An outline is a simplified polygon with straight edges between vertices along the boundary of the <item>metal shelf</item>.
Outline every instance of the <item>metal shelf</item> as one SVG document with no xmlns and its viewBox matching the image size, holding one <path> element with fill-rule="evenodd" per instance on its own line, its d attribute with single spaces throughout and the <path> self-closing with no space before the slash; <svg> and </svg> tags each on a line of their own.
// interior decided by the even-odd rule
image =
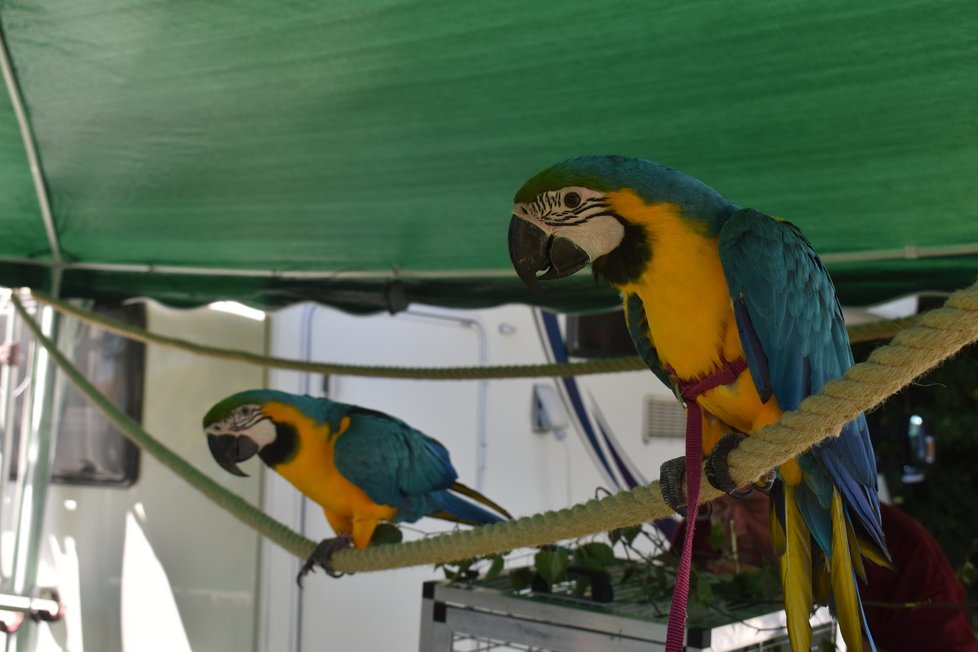
<svg viewBox="0 0 978 652">
<path fill-rule="evenodd" d="M 423 652 L 481 652 L 491 650 L 533 650 L 641 652 L 663 650 L 666 634 L 666 617 L 657 615 L 652 605 L 618 601 L 607 605 L 551 594 L 535 594 L 528 591 L 516 592 L 509 588 L 507 577 L 490 583 L 482 582 L 464 586 L 435 581 L 425 582 L 423 589 L 421 635 L 419 650 Z M 687 632 L 687 652 L 719 652 L 788 650 L 784 610 L 759 614 L 755 607 L 754 614 L 740 619 L 711 615 L 708 625 L 693 624 Z M 812 615 L 813 649 L 819 650 L 822 641 L 838 641 L 836 623 L 823 606 Z"/>
</svg>

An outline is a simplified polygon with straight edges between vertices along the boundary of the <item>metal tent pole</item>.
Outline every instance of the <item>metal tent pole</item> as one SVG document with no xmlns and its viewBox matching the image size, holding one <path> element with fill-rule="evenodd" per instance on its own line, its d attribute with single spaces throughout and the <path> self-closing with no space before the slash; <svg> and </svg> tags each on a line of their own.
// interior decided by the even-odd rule
<svg viewBox="0 0 978 652">
<path fill-rule="evenodd" d="M 60 418 L 56 400 L 57 391 L 55 367 L 44 347 L 36 346 L 33 353 L 32 368 L 32 381 L 29 389 L 27 427 L 21 441 L 22 463 L 18 473 L 21 487 L 19 504 L 14 506 L 17 510 L 11 589 L 14 594 L 24 596 L 34 594 L 46 502 L 55 439 Z M 58 317 L 52 309 L 43 306 L 39 311 L 41 330 L 47 337 L 56 338 L 58 329 Z M 6 648 L 8 652 L 29 650 L 33 628 L 16 634 L 8 636 Z"/>
</svg>

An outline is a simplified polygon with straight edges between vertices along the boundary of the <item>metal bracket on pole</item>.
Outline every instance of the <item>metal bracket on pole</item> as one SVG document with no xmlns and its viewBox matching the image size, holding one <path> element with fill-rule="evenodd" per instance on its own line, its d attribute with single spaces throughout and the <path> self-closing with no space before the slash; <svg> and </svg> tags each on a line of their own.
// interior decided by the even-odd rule
<svg viewBox="0 0 978 652">
<path fill-rule="evenodd" d="M 54 622 L 61 619 L 64 612 L 64 605 L 60 602 L 58 593 L 56 589 L 46 589 L 41 591 L 45 597 L 32 597 L 9 594 L 0 594 L 0 632 L 10 634 L 17 631 L 26 618 L 36 621 Z"/>
</svg>

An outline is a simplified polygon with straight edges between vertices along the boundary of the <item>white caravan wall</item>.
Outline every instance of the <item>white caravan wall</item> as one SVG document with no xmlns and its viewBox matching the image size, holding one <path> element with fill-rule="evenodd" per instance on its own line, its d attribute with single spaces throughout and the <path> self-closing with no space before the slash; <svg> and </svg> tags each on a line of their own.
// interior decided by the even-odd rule
<svg viewBox="0 0 978 652">
<path fill-rule="evenodd" d="M 83 648 L 90 651 L 126 650 L 130 652 L 193 650 L 198 652 L 254 649 L 255 611 L 258 536 L 144 453 L 138 481 L 130 488 L 83 487 L 52 484 L 48 497 L 39 584 L 59 584 L 68 608 L 65 619 L 44 632 L 38 649 L 80 649 L 78 627 L 83 627 Z M 257 505 L 259 498 L 259 478 L 239 479 L 221 470 L 210 456 L 201 427 L 202 416 L 212 403 L 235 391 L 262 385 L 264 372 L 255 366 L 220 361 L 153 346 L 147 350 L 143 427 L 207 474 Z M 177 311 L 150 304 L 148 315 L 150 331 L 203 343 L 257 352 L 264 351 L 264 323 L 209 310 Z M 52 547 L 76 552 L 77 572 L 70 572 L 72 564 L 59 563 L 62 577 L 55 581 Z M 69 600 L 79 595 L 80 605 Z"/>
<path fill-rule="evenodd" d="M 449 311 L 419 306 L 399 315 L 352 316 L 332 309 L 298 305 L 273 315 L 269 345 L 273 355 L 369 365 L 432 366 L 477 366 L 483 356 L 490 365 L 539 363 L 546 361 L 529 307 L 509 306 L 477 311 Z M 334 580 L 319 572 L 309 577 L 301 597 L 293 588 L 296 564 L 287 554 L 266 543 L 262 580 L 260 650 L 344 651 L 417 650 L 422 580 L 442 577 L 430 567 L 363 574 Z M 486 382 L 485 465 L 481 490 L 518 516 L 566 506 L 588 499 L 604 482 L 573 428 L 564 440 L 531 432 L 530 409 L 533 384 L 554 382 L 547 379 L 494 380 Z M 447 445 L 462 483 L 477 486 L 480 381 L 410 381 L 333 376 L 329 380 L 330 398 L 392 413 Z M 682 454 L 682 441 L 653 447 L 641 443 L 642 398 L 651 394 L 671 395 L 648 371 L 581 379 L 587 403 L 590 388 L 613 429 L 647 478 L 654 479 L 663 460 Z M 318 506 L 307 501 L 304 520 L 299 518 L 297 492 L 269 473 L 265 498 L 266 510 L 318 540 L 332 535 Z M 271 387 L 320 395 L 322 377 L 275 371 L 270 378 Z M 415 526 L 427 532 L 445 531 L 450 525 L 426 518 Z"/>
</svg>

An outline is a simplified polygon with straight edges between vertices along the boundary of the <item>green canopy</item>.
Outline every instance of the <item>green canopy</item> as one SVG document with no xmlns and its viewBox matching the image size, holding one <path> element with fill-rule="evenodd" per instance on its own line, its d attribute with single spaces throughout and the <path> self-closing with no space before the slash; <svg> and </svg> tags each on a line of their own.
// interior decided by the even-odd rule
<svg viewBox="0 0 978 652">
<path fill-rule="evenodd" d="M 181 306 L 231 298 L 267 308 L 311 299 L 354 310 L 394 309 L 406 300 L 465 307 L 530 301 L 577 310 L 612 305 L 615 295 L 582 274 L 532 296 L 517 280 L 508 260 L 505 239 L 513 193 L 529 175 L 560 159 L 586 153 L 618 153 L 652 159 L 696 175 L 738 203 L 788 218 L 800 226 L 823 255 L 846 303 L 866 303 L 917 290 L 954 290 L 978 277 L 978 2 L 897 0 L 873 3 L 788 1 L 584 2 L 345 0 L 304 1 L 0 0 L 0 14 L 9 94 L 0 94 L 0 285 L 57 288 L 62 296 L 114 300 L 143 295 Z"/>
</svg>

